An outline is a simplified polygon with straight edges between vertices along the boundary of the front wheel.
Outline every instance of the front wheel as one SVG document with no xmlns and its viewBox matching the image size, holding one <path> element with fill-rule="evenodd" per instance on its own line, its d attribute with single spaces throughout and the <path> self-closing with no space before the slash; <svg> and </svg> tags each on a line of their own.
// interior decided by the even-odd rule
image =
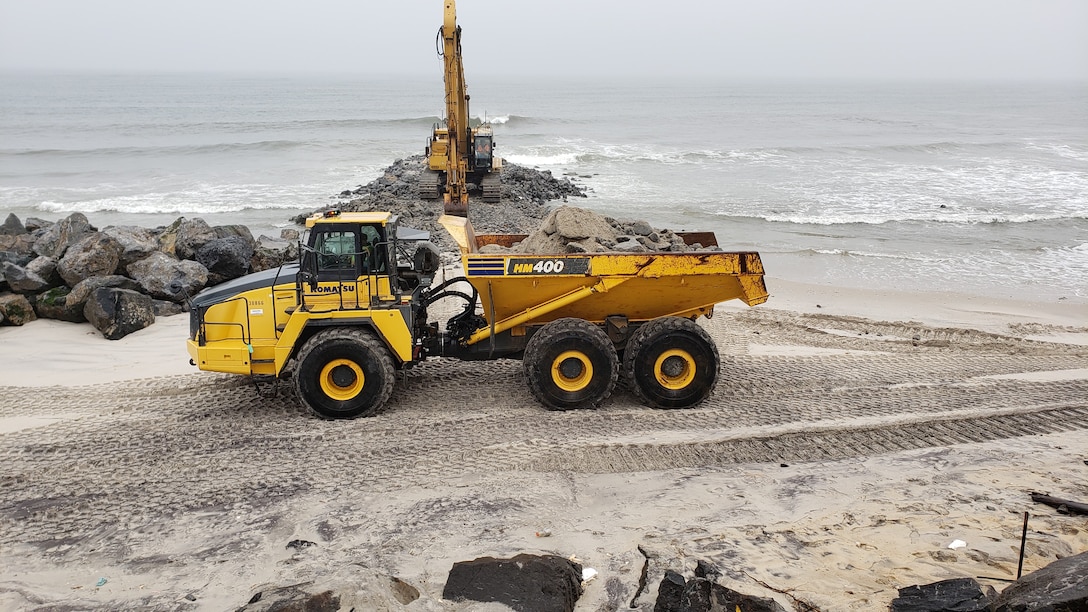
<svg viewBox="0 0 1088 612">
<path fill-rule="evenodd" d="M 558 410 L 597 406 L 610 395 L 618 379 L 619 365 L 615 348 L 605 332 L 599 327 L 585 320 L 574 318 L 563 318 L 546 324 L 530 338 L 524 353 L 523 364 L 532 395 L 549 409 Z"/>
<path fill-rule="evenodd" d="M 624 374 L 636 395 L 645 403 L 656 408 L 684 408 L 694 406 L 710 395 L 717 381 L 720 361 L 717 347 L 707 332 L 693 321 L 677 317 L 663 317 L 645 323 L 633 333 L 627 344 L 624 359 Z"/>
<path fill-rule="evenodd" d="M 394 363 L 389 351 L 375 335 L 365 330 L 357 329 L 330 329 L 319 332 L 307 341 L 299 353 L 295 377 L 295 390 L 301 402 L 323 417 L 336 419 L 371 416 L 377 412 L 392 393 L 395 377 Z"/>
</svg>

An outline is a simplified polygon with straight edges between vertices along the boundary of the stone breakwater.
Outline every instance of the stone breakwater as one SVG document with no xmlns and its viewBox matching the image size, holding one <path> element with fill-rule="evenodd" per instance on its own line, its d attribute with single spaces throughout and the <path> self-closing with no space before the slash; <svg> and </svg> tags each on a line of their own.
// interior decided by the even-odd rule
<svg viewBox="0 0 1088 612">
<path fill-rule="evenodd" d="M 11 213 L 0 227 L 0 325 L 22 325 L 39 317 L 75 322 L 88 321 L 108 339 L 117 339 L 152 324 L 156 317 L 186 312 L 188 299 L 204 288 L 253 272 L 272 268 L 297 258 L 298 230 L 284 230 L 279 239 L 263 236 L 256 240 L 248 228 L 241 225 L 211 226 L 203 220 L 179 218 L 169 226 L 152 229 L 134 226 L 114 226 L 98 229 L 81 213 L 74 213 L 56 223 L 30 217 L 24 222 Z"/>
<path fill-rule="evenodd" d="M 657 230 L 642 220 L 619 220 L 576 207 L 563 205 L 555 206 L 557 202 L 567 203 L 572 198 L 586 198 L 586 191 L 568 178 L 555 178 L 550 171 L 541 171 L 507 163 L 501 171 L 502 197 L 499 203 L 488 203 L 470 193 L 469 217 L 477 233 L 512 234 L 527 235 L 524 240 L 510 248 L 488 245 L 481 252 L 501 253 L 505 252 L 551 254 L 591 252 L 618 252 L 635 253 L 703 249 L 703 245 L 687 245 L 681 237 L 668 230 Z M 436 221 L 443 211 L 440 202 L 418 199 L 419 181 L 426 161 L 424 156 L 418 155 L 394 161 L 380 176 L 366 185 L 342 192 L 336 205 L 314 211 L 319 212 L 335 207 L 343 211 L 388 211 L 399 215 L 402 225 L 431 232 L 431 239 L 451 260 L 457 251 L 456 245 Z M 299 215 L 294 221 L 301 223 L 307 215 Z"/>
<path fill-rule="evenodd" d="M 542 171 L 514 164 L 505 164 L 501 171 L 501 200 L 496 203 L 485 202 L 470 189 L 469 217 L 478 233 L 526 234 L 538 226 L 556 202 L 567 202 L 569 198 L 586 198 L 585 190 L 566 178 L 555 178 L 550 171 Z M 431 232 L 432 241 L 445 253 L 456 254 L 457 246 L 436 221 L 443 212 L 442 201 L 422 200 L 418 197 L 420 173 L 425 169 L 425 158 L 421 154 L 394 161 L 379 177 L 367 184 L 341 193 L 337 203 L 320 211 L 335 207 L 343 211 L 388 211 L 399 215 L 401 225 Z M 301 222 L 307 215 L 299 215 L 294 221 Z"/>
</svg>

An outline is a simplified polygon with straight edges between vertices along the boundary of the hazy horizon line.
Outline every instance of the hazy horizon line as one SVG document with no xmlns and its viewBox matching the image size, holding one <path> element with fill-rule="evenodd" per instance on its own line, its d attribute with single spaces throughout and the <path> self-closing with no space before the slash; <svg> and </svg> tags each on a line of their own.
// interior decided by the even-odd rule
<svg viewBox="0 0 1088 612">
<path fill-rule="evenodd" d="M 602 79 L 611 80 L 651 79 L 656 82 L 702 80 L 764 82 L 859 82 L 882 83 L 1045 83 L 1088 84 L 1088 76 L 959 76 L 937 75 L 822 75 L 772 75 L 696 73 L 666 74 L 615 72 L 602 73 L 537 72 L 533 74 L 478 71 L 472 75 L 472 80 L 492 81 L 498 79 L 507 79 L 519 82 L 543 79 L 553 82 L 558 79 L 567 79 L 573 82 L 588 80 L 598 82 Z M 441 73 L 418 71 L 407 72 L 348 70 L 208 69 L 179 69 L 159 68 L 155 69 L 49 68 L 20 68 L 0 67 L 0 76 L 90 76 L 113 77 L 136 76 L 200 76 L 286 78 L 379 78 L 383 80 L 403 79 L 412 81 L 441 79 Z"/>
</svg>

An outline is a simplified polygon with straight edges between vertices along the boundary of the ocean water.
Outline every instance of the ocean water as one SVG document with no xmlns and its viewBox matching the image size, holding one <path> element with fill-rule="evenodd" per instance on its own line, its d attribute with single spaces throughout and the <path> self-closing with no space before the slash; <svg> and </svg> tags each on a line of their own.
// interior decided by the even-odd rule
<svg viewBox="0 0 1088 612">
<path fill-rule="evenodd" d="M 950 292 L 1088 304 L 1088 83 L 882 83 L 695 80 L 471 79 L 472 115 L 493 120 L 498 153 L 510 161 L 569 176 L 589 190 L 589 198 L 574 203 L 617 217 L 643 218 L 661 228 L 715 231 L 724 248 L 760 251 L 769 276 L 821 284 Z M 210 223 L 246 223 L 257 233 L 276 235 L 292 216 L 332 202 L 340 191 L 371 181 L 394 159 L 422 152 L 431 127 L 443 114 L 441 77 L 437 65 L 433 78 L 409 77 L 166 75 L 0 75 L 0 212 L 55 220 L 80 210 L 95 224 L 165 225 L 178 217 L 202 217 Z"/>
</svg>

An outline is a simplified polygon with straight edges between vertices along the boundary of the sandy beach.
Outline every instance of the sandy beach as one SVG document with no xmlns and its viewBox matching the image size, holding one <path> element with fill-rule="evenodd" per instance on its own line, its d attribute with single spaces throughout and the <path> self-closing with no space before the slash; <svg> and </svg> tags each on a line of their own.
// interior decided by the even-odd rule
<svg viewBox="0 0 1088 612">
<path fill-rule="evenodd" d="M 1016 573 L 1024 511 L 1031 513 L 1024 572 L 1088 549 L 1086 522 L 1031 503 L 1030 491 L 1088 502 L 1088 307 L 1084 303 L 1011 301 L 960 295 L 869 291 L 768 280 L 771 300 L 755 309 L 724 303 L 704 325 L 718 344 L 723 363 L 718 388 L 708 402 L 690 410 L 650 410 L 623 389 L 594 411 L 548 412 L 530 398 L 518 361 L 465 363 L 434 359 L 403 374 L 386 409 L 371 419 L 323 421 L 301 409 L 286 386 L 260 397 L 246 378 L 198 372 L 184 351 L 188 316 L 161 318 L 151 327 L 111 343 L 89 326 L 42 320 L 20 327 L 0 327 L 0 453 L 4 466 L 0 489 L 0 608 L 227 610 L 241 606 L 265 586 L 330 581 L 361 574 L 395 576 L 421 591 L 409 610 L 472 610 L 480 605 L 440 600 L 446 576 L 454 561 L 527 552 L 572 556 L 600 573 L 586 585 L 577 610 L 652 610 L 658 581 L 666 568 L 690 575 L 697 559 L 716 564 L 729 588 L 775 599 L 789 610 L 885 610 L 899 587 L 968 575 L 1000 590 Z M 298 549 L 285 546 L 295 539 L 315 543 Z M 649 585 L 638 589 L 645 566 Z"/>
</svg>

